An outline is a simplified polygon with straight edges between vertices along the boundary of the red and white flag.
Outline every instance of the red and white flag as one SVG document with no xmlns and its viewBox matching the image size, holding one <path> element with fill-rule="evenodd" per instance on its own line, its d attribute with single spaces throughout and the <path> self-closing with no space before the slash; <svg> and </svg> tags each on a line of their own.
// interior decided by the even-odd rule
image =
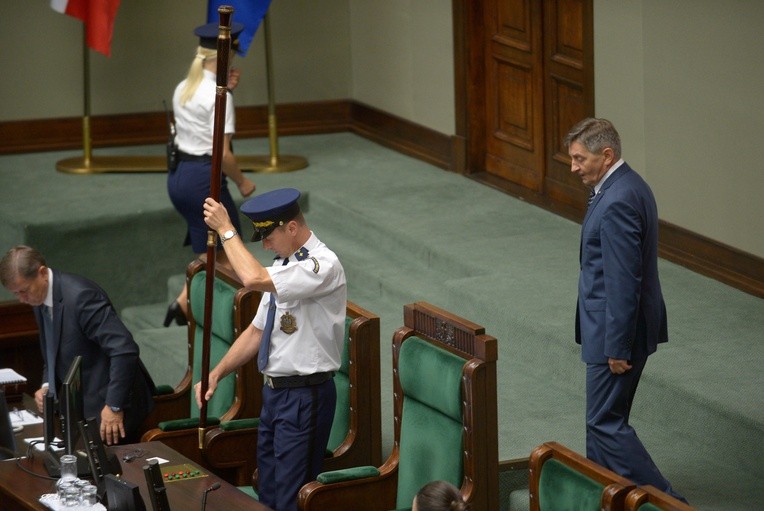
<svg viewBox="0 0 764 511">
<path fill-rule="evenodd" d="M 50 0 L 50 5 L 55 11 L 69 15 L 82 21 L 86 28 L 86 42 L 88 47 L 109 57 L 111 53 L 110 49 L 116 13 L 121 0 Z"/>
</svg>

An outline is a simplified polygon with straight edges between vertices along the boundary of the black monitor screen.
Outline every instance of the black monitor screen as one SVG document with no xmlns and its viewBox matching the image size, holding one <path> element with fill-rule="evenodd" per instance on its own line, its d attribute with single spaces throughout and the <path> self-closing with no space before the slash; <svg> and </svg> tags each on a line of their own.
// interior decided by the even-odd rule
<svg viewBox="0 0 764 511">
<path fill-rule="evenodd" d="M 65 445 L 65 450 L 66 454 L 76 454 L 77 446 L 80 437 L 79 430 L 79 422 L 83 420 L 84 410 L 81 376 L 81 368 L 82 356 L 76 356 L 70 366 L 63 382 L 59 396 L 60 402 L 60 409 L 62 425 L 62 433 Z"/>
<path fill-rule="evenodd" d="M 105 481 L 107 504 L 107 508 L 111 511 L 146 511 L 145 504 L 140 493 L 138 485 L 117 477 L 111 474 L 105 475 Z"/>
<path fill-rule="evenodd" d="M 43 435 L 45 450 L 49 452 L 54 452 L 54 448 L 56 416 L 56 408 L 55 397 L 52 392 L 45 393 L 43 404 Z"/>
</svg>

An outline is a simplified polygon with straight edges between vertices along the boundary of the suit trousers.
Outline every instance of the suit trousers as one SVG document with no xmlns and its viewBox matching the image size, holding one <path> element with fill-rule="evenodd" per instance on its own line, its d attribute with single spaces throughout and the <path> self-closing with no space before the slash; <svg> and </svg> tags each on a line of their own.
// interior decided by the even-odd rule
<svg viewBox="0 0 764 511">
<path fill-rule="evenodd" d="M 586 381 L 586 440 L 587 458 L 640 485 L 651 485 L 684 501 L 683 497 L 675 493 L 654 462 L 629 422 L 630 412 L 639 381 L 647 360 L 647 355 L 642 355 L 631 360 L 632 369 L 621 375 L 611 373 L 609 364 L 587 364 Z"/>
</svg>

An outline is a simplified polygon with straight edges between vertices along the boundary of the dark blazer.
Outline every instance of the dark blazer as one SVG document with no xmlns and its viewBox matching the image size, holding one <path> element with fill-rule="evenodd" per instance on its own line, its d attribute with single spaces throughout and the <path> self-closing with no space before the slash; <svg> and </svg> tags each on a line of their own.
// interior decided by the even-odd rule
<svg viewBox="0 0 764 511">
<path fill-rule="evenodd" d="M 139 358 L 139 348 L 132 336 L 120 319 L 105 292 L 94 282 L 79 276 L 53 270 L 53 284 L 52 288 L 53 310 L 52 326 L 57 355 L 55 362 L 47 359 L 42 306 L 34 307 L 35 318 L 40 329 L 40 340 L 44 363 L 43 381 L 47 380 L 47 365 L 54 363 L 57 382 L 47 382 L 58 390 L 73 359 L 78 355 L 83 356 L 81 374 L 83 388 L 85 417 L 95 417 L 100 425 L 101 412 L 105 404 L 121 407 L 124 411 L 124 424 L 128 438 L 137 432 L 141 424 L 153 407 L 154 384 Z"/>
<path fill-rule="evenodd" d="M 624 162 L 605 182 L 589 207 L 582 225 L 576 330 L 576 342 L 582 345 L 582 360 L 587 363 L 606 363 L 608 358 L 631 360 L 636 352 L 645 357 L 657 350 L 657 344 L 668 340 L 666 310 L 659 281 L 657 263 L 658 239 L 658 219 L 655 198 L 647 183 Z"/>
</svg>

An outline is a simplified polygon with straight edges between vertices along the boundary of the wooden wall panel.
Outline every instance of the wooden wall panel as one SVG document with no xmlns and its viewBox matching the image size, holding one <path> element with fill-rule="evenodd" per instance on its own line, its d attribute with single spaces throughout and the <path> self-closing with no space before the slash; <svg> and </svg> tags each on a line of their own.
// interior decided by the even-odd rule
<svg viewBox="0 0 764 511">
<path fill-rule="evenodd" d="M 564 138 L 573 124 L 594 113 L 593 69 L 592 54 L 589 50 L 591 38 L 591 2 L 587 0 L 556 0 L 545 2 L 544 21 L 545 124 L 546 155 L 544 192 L 553 200 L 583 211 L 587 193 L 579 179 L 571 174 L 569 157 L 563 143 Z"/>
<path fill-rule="evenodd" d="M 485 24 L 489 41 L 486 53 L 486 76 L 484 80 L 486 87 L 485 122 L 487 127 L 485 153 L 486 171 L 500 177 L 539 192 L 543 183 L 544 142 L 542 53 L 539 3 L 527 0 L 507 0 L 489 3 L 485 15 Z"/>
</svg>

